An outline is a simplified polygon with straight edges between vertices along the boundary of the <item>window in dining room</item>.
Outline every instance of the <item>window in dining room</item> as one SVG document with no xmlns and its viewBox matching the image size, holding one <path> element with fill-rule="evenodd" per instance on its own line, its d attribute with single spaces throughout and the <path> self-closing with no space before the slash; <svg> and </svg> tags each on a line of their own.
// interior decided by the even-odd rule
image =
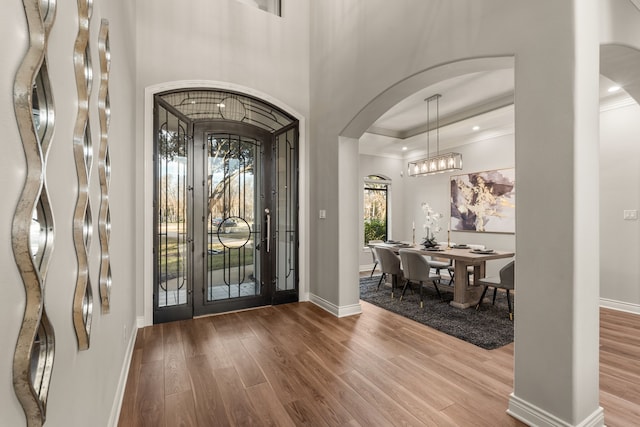
<svg viewBox="0 0 640 427">
<path fill-rule="evenodd" d="M 383 176 L 375 175 L 368 175 L 364 181 L 364 243 L 366 246 L 370 240 L 387 240 L 388 234 L 388 197 L 391 181 Z"/>
</svg>

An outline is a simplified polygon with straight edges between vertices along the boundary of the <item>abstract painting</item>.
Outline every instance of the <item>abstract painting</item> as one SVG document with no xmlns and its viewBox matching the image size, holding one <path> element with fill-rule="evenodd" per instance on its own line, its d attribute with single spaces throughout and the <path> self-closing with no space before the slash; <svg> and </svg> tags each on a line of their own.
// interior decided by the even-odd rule
<svg viewBox="0 0 640 427">
<path fill-rule="evenodd" d="M 515 168 L 504 169 L 471 173 L 462 175 L 452 176 L 450 181 L 451 191 L 451 231 L 465 231 L 499 233 L 515 233 Z"/>
</svg>

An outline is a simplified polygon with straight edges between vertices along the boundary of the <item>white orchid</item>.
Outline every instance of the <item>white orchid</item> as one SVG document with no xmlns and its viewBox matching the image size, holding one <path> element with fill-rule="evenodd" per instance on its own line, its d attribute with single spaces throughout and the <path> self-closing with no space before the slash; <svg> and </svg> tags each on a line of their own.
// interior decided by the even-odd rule
<svg viewBox="0 0 640 427">
<path fill-rule="evenodd" d="M 425 242 L 435 243 L 435 239 L 435 235 L 439 233 L 442 229 L 439 224 L 440 220 L 442 219 L 443 215 L 433 210 L 428 203 L 424 202 L 420 205 L 425 215 L 425 221 L 423 225 L 423 228 L 425 232 Z"/>
</svg>

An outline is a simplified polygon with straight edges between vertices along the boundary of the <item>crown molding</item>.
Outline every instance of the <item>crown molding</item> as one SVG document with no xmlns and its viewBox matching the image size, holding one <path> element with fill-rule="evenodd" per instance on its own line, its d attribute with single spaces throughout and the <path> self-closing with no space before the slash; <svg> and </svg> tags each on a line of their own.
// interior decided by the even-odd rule
<svg viewBox="0 0 640 427">
<path fill-rule="evenodd" d="M 626 107 L 637 104 L 635 100 L 631 97 L 625 94 L 621 96 L 611 100 L 607 100 L 606 102 L 602 102 L 600 108 L 600 113 L 605 112 L 617 109 Z M 639 2 L 640 4 L 640 0 L 636 0 Z"/>
<path fill-rule="evenodd" d="M 514 104 L 514 92 L 509 92 L 507 94 L 495 97 L 484 102 L 472 105 L 465 109 L 439 118 L 439 124 L 440 128 L 450 125 L 475 117 L 509 106 Z M 366 132 L 373 134 L 384 136 L 397 139 L 407 139 L 427 132 L 428 128 L 427 123 L 410 129 L 400 131 L 371 126 Z"/>
</svg>

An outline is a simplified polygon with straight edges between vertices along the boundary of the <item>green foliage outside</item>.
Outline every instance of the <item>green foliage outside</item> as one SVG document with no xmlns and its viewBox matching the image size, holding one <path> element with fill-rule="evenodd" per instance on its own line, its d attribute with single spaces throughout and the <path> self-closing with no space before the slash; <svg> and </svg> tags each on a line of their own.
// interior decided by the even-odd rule
<svg viewBox="0 0 640 427">
<path fill-rule="evenodd" d="M 225 249 L 226 253 L 226 266 L 225 263 L 225 257 L 222 252 L 215 254 L 209 254 L 208 259 L 209 260 L 208 267 L 209 271 L 221 269 L 225 267 L 236 267 L 240 265 L 253 265 L 253 250 L 248 248 L 246 249 Z"/>
<path fill-rule="evenodd" d="M 372 240 L 387 240 L 387 233 L 386 220 L 377 218 L 371 218 L 364 221 L 364 236 L 365 244 Z"/>
<path fill-rule="evenodd" d="M 162 239 L 159 250 L 158 262 L 159 274 L 162 280 L 168 280 L 180 276 L 186 275 L 186 255 L 187 245 L 182 241 L 180 245 L 175 237 L 165 238 Z M 223 247 L 221 243 L 217 243 L 209 246 L 210 251 L 208 255 L 208 271 L 218 270 L 227 267 L 236 267 L 240 265 L 252 265 L 254 255 L 253 250 L 250 246 L 246 250 L 242 249 L 228 249 Z M 229 236 L 233 236 L 232 232 Z"/>
<path fill-rule="evenodd" d="M 176 238 L 163 238 L 160 247 L 158 258 L 159 275 L 168 279 L 174 278 L 178 276 L 178 270 L 182 276 L 186 274 L 186 269 L 183 260 L 187 258 L 183 248 L 185 245 L 179 245 Z"/>
</svg>

